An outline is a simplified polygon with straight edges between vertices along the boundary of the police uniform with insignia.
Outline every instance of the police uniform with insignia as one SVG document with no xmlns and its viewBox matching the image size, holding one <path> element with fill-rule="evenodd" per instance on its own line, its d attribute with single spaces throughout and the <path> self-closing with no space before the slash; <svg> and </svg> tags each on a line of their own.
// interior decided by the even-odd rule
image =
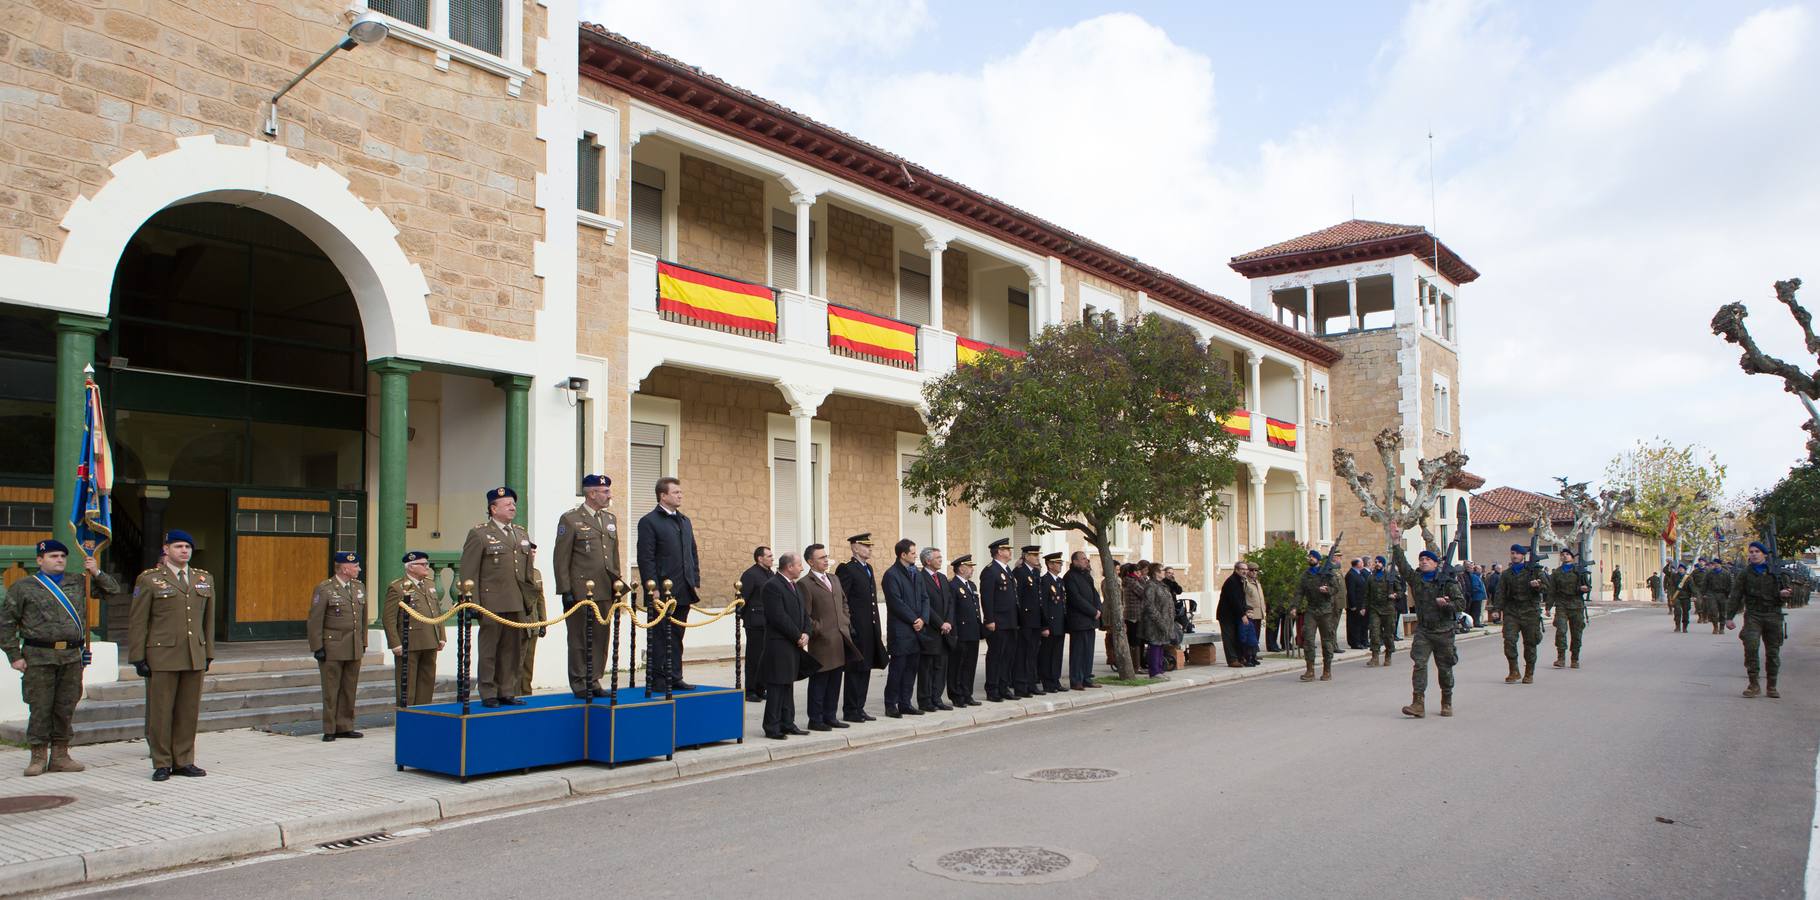
<svg viewBox="0 0 1820 900">
<path fill-rule="evenodd" d="M 509 487 L 498 487 L 487 492 L 489 519 L 471 528 L 465 538 L 458 572 L 462 583 L 474 582 L 474 602 L 507 621 L 526 621 L 523 584 L 530 581 L 530 539 L 525 529 L 511 522 L 498 520 L 493 513 L 505 499 L 516 502 L 516 493 Z M 522 705 L 515 693 L 520 672 L 519 659 L 523 641 L 518 629 L 495 622 L 485 615 L 480 616 L 477 643 L 477 679 L 483 706 Z"/>
<path fill-rule="evenodd" d="M 39 572 L 15 582 L 0 603 L 0 645 L 14 668 L 21 671 L 21 691 L 30 713 L 26 732 L 32 759 L 24 774 L 32 777 L 45 771 L 78 772 L 86 768 L 69 756 L 68 747 L 73 734 L 72 715 L 82 692 L 82 672 L 87 663 L 87 584 L 81 574 L 66 574 L 68 547 L 55 540 L 44 540 L 35 546 Z M 103 593 L 120 593 L 119 583 L 97 567 L 91 574 Z"/>
<path fill-rule="evenodd" d="M 135 580 L 129 622 L 128 660 L 146 681 L 146 733 L 156 781 L 164 781 L 172 775 L 198 777 L 207 773 L 193 763 L 203 677 L 213 659 L 215 608 L 215 582 L 210 573 L 187 565 L 195 543 L 184 531 L 172 530 L 164 538 L 165 560 Z"/>
<path fill-rule="evenodd" d="M 1011 572 L 1012 580 L 1017 592 L 1017 614 L 1018 636 L 1013 666 L 1013 687 L 1017 697 L 1028 697 L 1047 693 L 1040 683 L 1038 671 L 1043 638 L 1041 634 L 1042 624 L 1040 580 L 1041 573 L 1035 559 L 1041 548 L 1037 544 L 1023 547 L 1024 560 Z"/>
<path fill-rule="evenodd" d="M 428 554 L 421 551 L 411 551 L 402 556 L 406 574 L 389 583 L 384 597 L 381 616 L 389 647 L 396 655 L 402 648 L 405 659 L 394 659 L 398 677 L 405 682 L 405 705 L 414 706 L 433 702 L 438 651 L 446 642 L 445 626 L 426 623 L 407 617 L 408 622 L 400 622 L 400 607 L 405 604 L 421 615 L 434 617 L 442 613 L 438 592 L 428 565 Z M 415 567 L 422 577 L 412 572 Z M 408 634 L 408 646 L 403 639 Z"/>
<path fill-rule="evenodd" d="M 361 559 L 357 553 L 344 551 L 333 554 L 334 575 L 318 583 L 313 592 L 306 630 L 310 649 L 319 666 L 323 698 L 322 704 L 323 742 L 339 738 L 361 738 L 363 733 L 353 730 L 356 711 L 361 665 L 368 644 L 365 585 L 358 580 Z"/>
<path fill-rule="evenodd" d="M 1038 660 L 1041 686 L 1045 691 L 1058 693 L 1064 690 L 1061 682 L 1067 599 L 1062 580 L 1061 563 L 1064 553 L 1054 552 L 1044 556 L 1045 565 L 1048 570 L 1039 578 L 1040 631 L 1046 630 L 1048 634 L 1041 638 Z"/>
<path fill-rule="evenodd" d="M 607 475 L 586 475 L 580 484 L 584 493 L 596 492 L 602 496 L 597 507 L 591 493 L 588 501 L 560 515 L 552 562 L 556 593 L 561 597 L 564 611 L 587 597 L 587 582 L 593 581 L 593 598 L 603 613 L 615 602 L 614 584 L 620 580 L 621 556 L 615 515 L 605 507 L 611 495 L 603 490 L 613 483 Z M 584 610 L 567 618 L 568 683 L 575 696 L 606 696 L 600 682 L 609 636 L 608 626 L 602 625 L 591 611 Z M 591 642 L 591 656 L 584 649 Z"/>
<path fill-rule="evenodd" d="M 986 690 L 988 702 L 1001 702 L 1011 698 L 1014 693 L 1012 682 L 1018 632 L 1017 593 L 1009 569 L 998 557 L 1000 550 L 1008 550 L 1010 539 L 1001 538 L 989 543 L 989 550 L 994 556 L 993 562 L 986 566 L 980 578 L 982 615 L 986 630 L 987 655 L 986 672 Z"/>
</svg>

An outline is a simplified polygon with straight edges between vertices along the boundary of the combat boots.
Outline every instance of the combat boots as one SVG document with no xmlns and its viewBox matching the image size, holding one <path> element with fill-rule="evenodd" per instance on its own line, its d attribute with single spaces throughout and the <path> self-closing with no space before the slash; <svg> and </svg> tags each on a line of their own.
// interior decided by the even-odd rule
<svg viewBox="0 0 1820 900">
<path fill-rule="evenodd" d="M 86 766 L 72 758 L 69 754 L 69 746 L 67 742 L 52 743 L 47 770 L 54 772 L 78 772 L 85 771 Z"/>
<path fill-rule="evenodd" d="M 1318 680 L 1325 681 L 1332 681 L 1331 668 L 1331 660 L 1324 658 L 1322 662 L 1322 670 Z"/>
<path fill-rule="evenodd" d="M 1402 708 L 1401 712 L 1405 715 L 1414 718 L 1421 718 L 1425 717 L 1425 694 L 1420 691 L 1415 691 L 1413 695 L 1412 703 Z"/>
<path fill-rule="evenodd" d="M 1580 668 L 1580 662 L 1579 657 L 1576 655 L 1572 658 L 1570 667 L 1574 669 Z"/>
<path fill-rule="evenodd" d="M 1375 648 L 1371 650 L 1371 655 L 1365 667 L 1379 667 L 1379 651 Z"/>
<path fill-rule="evenodd" d="M 1777 686 L 1777 676 L 1767 676 L 1767 681 L 1765 694 L 1769 698 L 1776 699 L 1780 697 Z"/>
<path fill-rule="evenodd" d="M 1553 667 L 1560 668 L 1564 668 L 1566 665 L 1565 654 L 1558 652 L 1557 657 L 1553 664 Z"/>
<path fill-rule="evenodd" d="M 1753 672 L 1748 674 L 1749 682 L 1747 687 L 1742 693 L 1743 698 L 1756 698 L 1761 693 L 1759 683 L 1759 679 L 1757 674 Z"/>
<path fill-rule="evenodd" d="M 1453 716 L 1452 698 L 1453 691 L 1444 689 L 1442 692 L 1442 701 L 1439 715 L 1443 717 L 1449 717 Z"/>
<path fill-rule="evenodd" d="M 1517 662 L 1514 658 L 1507 659 L 1509 672 L 1504 680 L 1506 684 L 1516 683 L 1523 677 L 1519 674 Z"/>
<path fill-rule="evenodd" d="M 1382 665 L 1384 667 L 1389 667 L 1391 664 L 1391 658 L 1394 652 L 1392 648 L 1387 648 L 1384 653 Z"/>
<path fill-rule="evenodd" d="M 48 746 L 41 744 L 30 746 L 31 758 L 23 773 L 27 777 L 42 775 L 46 770 L 47 766 Z"/>
<path fill-rule="evenodd" d="M 1298 679 L 1303 682 L 1309 682 L 1315 680 L 1314 665 L 1312 659 L 1306 661 L 1306 666 L 1305 671 Z"/>
<path fill-rule="evenodd" d="M 1533 676 L 1535 664 L 1533 660 L 1526 660 L 1523 675 L 1521 680 L 1523 684 L 1529 684 L 1533 683 Z"/>
</svg>

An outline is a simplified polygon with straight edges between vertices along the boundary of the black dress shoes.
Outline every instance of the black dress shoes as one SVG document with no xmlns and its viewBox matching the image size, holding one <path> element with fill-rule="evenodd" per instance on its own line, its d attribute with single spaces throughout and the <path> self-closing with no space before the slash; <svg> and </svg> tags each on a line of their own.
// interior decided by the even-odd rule
<svg viewBox="0 0 1820 900">
<path fill-rule="evenodd" d="M 696 686 L 681 680 L 676 680 L 671 685 L 672 691 L 686 691 L 693 690 Z"/>
<path fill-rule="evenodd" d="M 956 707 L 947 703 L 938 701 L 935 706 L 935 709 L 945 711 L 951 711 Z"/>
<path fill-rule="evenodd" d="M 918 716 L 926 714 L 923 710 L 912 707 L 904 707 L 901 711 L 907 715 L 913 715 Z"/>
<path fill-rule="evenodd" d="M 157 767 L 153 769 L 152 778 L 153 782 L 161 782 L 166 781 L 170 778 L 171 770 L 169 767 Z"/>
<path fill-rule="evenodd" d="M 828 726 L 832 729 L 842 729 L 852 727 L 845 722 L 831 720 L 823 724 Z"/>
<path fill-rule="evenodd" d="M 324 733 L 322 736 L 322 742 L 333 742 L 339 737 L 338 733 Z"/>
<path fill-rule="evenodd" d="M 764 736 L 769 739 L 776 740 L 785 740 L 787 736 L 783 733 L 766 733 Z"/>
<path fill-rule="evenodd" d="M 902 712 L 898 709 L 894 707 L 887 707 L 885 710 L 885 716 L 888 718 L 902 718 Z"/>
<path fill-rule="evenodd" d="M 340 738 L 358 739 L 364 737 L 364 733 L 357 731 L 345 731 L 338 734 Z"/>
<path fill-rule="evenodd" d="M 796 736 L 806 736 L 809 732 L 797 727 L 792 724 L 784 729 L 784 733 L 787 735 Z"/>
<path fill-rule="evenodd" d="M 502 697 L 499 701 L 501 705 L 519 706 L 526 705 L 526 701 L 517 697 Z"/>
<path fill-rule="evenodd" d="M 809 731 L 826 732 L 834 730 L 831 725 L 820 722 L 814 722 L 809 725 Z"/>
<path fill-rule="evenodd" d="M 496 698 L 488 698 L 481 701 L 481 706 L 488 708 L 496 708 L 501 705 L 501 701 Z"/>
<path fill-rule="evenodd" d="M 206 771 L 193 764 L 183 766 L 172 769 L 172 774 L 185 777 L 202 777 L 206 775 Z"/>
<path fill-rule="evenodd" d="M 610 693 L 607 689 L 598 687 L 591 688 L 591 696 L 594 698 L 606 698 L 612 695 Z"/>
</svg>

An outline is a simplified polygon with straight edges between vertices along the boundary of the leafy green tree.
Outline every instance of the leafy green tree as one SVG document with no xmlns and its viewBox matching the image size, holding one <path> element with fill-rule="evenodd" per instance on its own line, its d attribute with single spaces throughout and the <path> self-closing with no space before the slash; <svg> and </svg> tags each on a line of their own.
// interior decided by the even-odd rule
<svg viewBox="0 0 1820 900">
<path fill-rule="evenodd" d="M 1765 528 L 1773 516 L 1776 524 L 1778 549 L 1783 556 L 1793 558 L 1810 546 L 1820 545 L 1820 465 L 1810 459 L 1795 466 L 1769 490 L 1755 494 L 1748 500 L 1749 520 L 1760 528 Z"/>
<path fill-rule="evenodd" d="M 1671 509 L 1678 512 L 1678 530 L 1687 542 L 1697 544 L 1721 522 L 1718 501 L 1722 498 L 1726 468 L 1711 451 L 1698 443 L 1678 447 L 1659 437 L 1649 442 L 1639 441 L 1633 448 L 1613 458 L 1605 472 L 1605 488 L 1614 489 L 1630 488 L 1634 494 L 1633 502 L 1619 510 L 1617 522 L 1657 537 L 1665 532 Z"/>
<path fill-rule="evenodd" d="M 1281 617 L 1295 605 L 1299 580 L 1302 572 L 1308 564 L 1308 547 L 1295 541 L 1280 539 L 1265 546 L 1245 553 L 1244 559 L 1259 568 L 1258 582 L 1266 600 L 1267 620 L 1264 627 L 1275 627 Z"/>
<path fill-rule="evenodd" d="M 1225 361 L 1202 345 L 1186 325 L 1149 315 L 1123 324 L 1109 314 L 1095 320 L 1047 328 L 1018 360 L 991 354 L 925 386 L 928 431 L 903 483 L 924 510 L 955 501 L 982 512 L 996 529 L 1025 517 L 1036 531 L 1074 531 L 1097 549 L 1102 572 L 1103 620 L 1113 631 L 1114 661 L 1122 678 L 1134 674 L 1124 630 L 1120 588 L 1110 544 L 1118 520 L 1198 523 L 1221 512 L 1215 490 L 1233 480 L 1236 439 L 1217 423 L 1237 405 L 1236 389 Z"/>
</svg>

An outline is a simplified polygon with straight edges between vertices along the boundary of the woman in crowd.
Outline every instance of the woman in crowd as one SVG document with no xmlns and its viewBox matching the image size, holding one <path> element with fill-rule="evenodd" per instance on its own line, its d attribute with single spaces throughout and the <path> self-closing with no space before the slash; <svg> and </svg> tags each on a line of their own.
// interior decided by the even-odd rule
<svg viewBox="0 0 1820 900">
<path fill-rule="evenodd" d="M 1143 575 L 1146 562 L 1124 564 L 1120 569 L 1122 594 L 1124 599 L 1123 616 L 1126 626 L 1126 636 L 1134 666 L 1143 665 L 1145 642 L 1142 635 L 1141 623 L 1148 592 Z"/>
<path fill-rule="evenodd" d="M 1162 565 L 1150 562 L 1144 571 L 1143 586 L 1145 601 L 1142 609 L 1141 630 L 1146 648 L 1146 658 L 1149 676 L 1156 677 L 1164 671 L 1164 656 L 1167 647 L 1173 644 L 1178 627 L 1174 621 L 1174 599 L 1163 579 Z"/>
</svg>

